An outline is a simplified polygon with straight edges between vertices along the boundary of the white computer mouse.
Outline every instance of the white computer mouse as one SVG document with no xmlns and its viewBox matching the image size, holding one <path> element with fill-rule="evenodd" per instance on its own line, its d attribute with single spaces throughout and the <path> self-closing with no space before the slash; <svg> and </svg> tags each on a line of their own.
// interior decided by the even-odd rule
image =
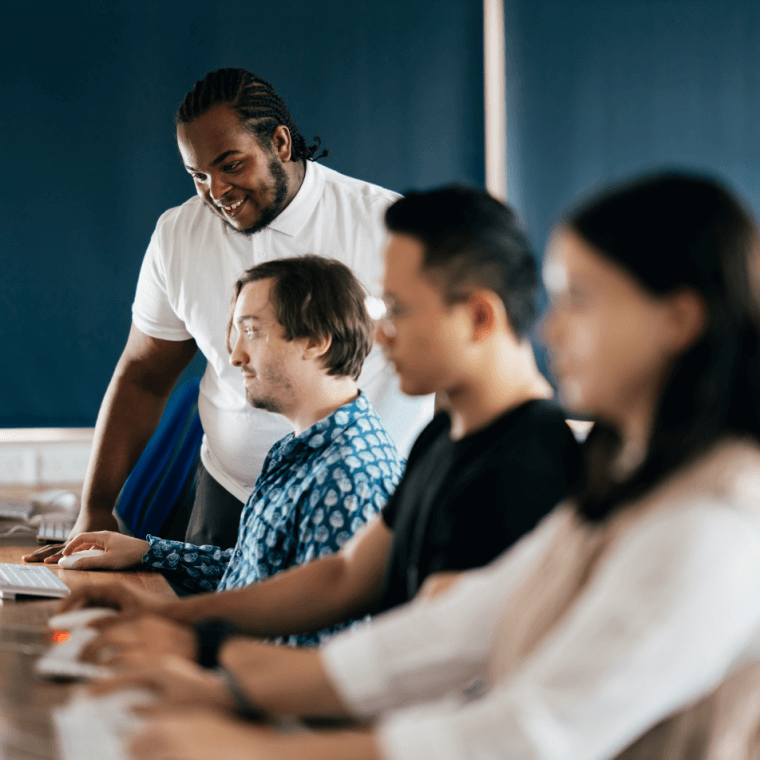
<svg viewBox="0 0 760 760">
<path fill-rule="evenodd" d="M 49 626 L 58 630 L 68 631 L 86 626 L 93 620 L 103 617 L 117 614 L 116 611 L 110 608 L 96 607 L 88 607 L 65 612 L 51 617 L 48 621 Z"/>
<path fill-rule="evenodd" d="M 61 557 L 58 562 L 59 567 L 66 569 L 77 569 L 76 564 L 79 559 L 98 556 L 105 554 L 105 551 L 100 549 L 89 549 L 81 551 L 75 552 L 69 555 Z"/>
</svg>

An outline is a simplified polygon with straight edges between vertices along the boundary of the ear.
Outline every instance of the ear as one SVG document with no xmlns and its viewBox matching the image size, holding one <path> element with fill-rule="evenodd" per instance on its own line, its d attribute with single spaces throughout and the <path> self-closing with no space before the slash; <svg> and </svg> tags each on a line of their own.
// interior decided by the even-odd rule
<svg viewBox="0 0 760 760">
<path fill-rule="evenodd" d="M 272 136 L 272 147 L 275 152 L 283 163 L 289 162 L 292 154 L 292 139 L 289 130 L 286 126 L 281 124 L 275 130 Z"/>
<path fill-rule="evenodd" d="M 311 338 L 305 339 L 302 357 L 305 360 L 312 360 L 317 359 L 325 355 L 332 345 L 332 336 L 329 335 L 321 338 Z"/>
<path fill-rule="evenodd" d="M 476 342 L 483 340 L 492 334 L 498 325 L 500 312 L 504 312 L 503 304 L 495 294 L 486 290 L 479 290 L 474 292 L 468 297 L 467 304 L 470 310 L 472 322 L 473 338 Z"/>
<path fill-rule="evenodd" d="M 682 353 L 695 343 L 704 332 L 708 319 L 708 311 L 703 297 L 691 288 L 683 288 L 668 297 L 669 303 L 669 318 L 672 328 L 672 344 L 676 353 Z"/>
</svg>

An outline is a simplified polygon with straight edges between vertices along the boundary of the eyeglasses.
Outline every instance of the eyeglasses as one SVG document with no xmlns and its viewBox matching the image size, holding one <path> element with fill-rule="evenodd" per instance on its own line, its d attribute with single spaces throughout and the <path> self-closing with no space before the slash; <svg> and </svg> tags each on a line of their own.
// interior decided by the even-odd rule
<svg viewBox="0 0 760 760">
<path fill-rule="evenodd" d="M 396 336 L 396 329 L 395 320 L 407 316 L 417 313 L 420 309 L 395 303 L 386 298 L 381 298 L 370 296 L 365 299 L 365 307 L 370 317 L 389 339 Z"/>
</svg>

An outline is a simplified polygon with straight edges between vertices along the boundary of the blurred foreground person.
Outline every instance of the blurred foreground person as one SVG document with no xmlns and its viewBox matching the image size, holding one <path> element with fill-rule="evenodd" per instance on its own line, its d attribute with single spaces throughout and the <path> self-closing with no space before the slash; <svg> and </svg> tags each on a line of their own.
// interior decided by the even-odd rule
<svg viewBox="0 0 760 760">
<path fill-rule="evenodd" d="M 552 236 L 545 265 L 552 303 L 544 331 L 565 402 L 575 412 L 593 415 L 598 424 L 586 445 L 586 474 L 576 494 L 491 567 L 472 573 L 433 602 L 413 603 L 315 651 L 292 651 L 231 637 L 220 650 L 220 661 L 238 680 L 249 702 L 272 714 L 380 716 L 373 728 L 284 736 L 205 712 L 157 718 L 132 744 L 135 756 L 214 760 L 218 757 L 452 760 L 462 758 L 626 758 L 756 758 L 758 705 L 743 698 L 755 686 L 760 640 L 760 372 L 758 361 L 757 232 L 747 214 L 717 182 L 688 176 L 660 175 L 607 191 L 571 214 Z M 208 736 L 215 736 L 214 748 L 202 748 Z"/>
</svg>

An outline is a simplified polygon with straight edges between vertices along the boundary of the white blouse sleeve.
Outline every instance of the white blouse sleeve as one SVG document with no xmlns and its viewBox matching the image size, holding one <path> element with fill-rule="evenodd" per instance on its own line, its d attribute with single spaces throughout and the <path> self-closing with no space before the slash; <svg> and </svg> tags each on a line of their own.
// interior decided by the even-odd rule
<svg viewBox="0 0 760 760">
<path fill-rule="evenodd" d="M 413 602 L 373 619 L 369 625 L 336 637 L 321 649 L 323 664 L 346 705 L 356 714 L 369 715 L 399 706 L 436 698 L 465 685 L 484 671 L 498 614 L 510 592 L 551 540 L 563 508 L 556 508 L 538 527 L 485 569 L 468 572 L 450 591 L 431 601 Z"/>
<path fill-rule="evenodd" d="M 711 691 L 733 670 L 755 655 L 760 624 L 760 527 L 757 516 L 741 513 L 722 503 L 703 501 L 682 509 L 655 513 L 637 525 L 602 566 L 566 616 L 516 672 L 481 699 L 459 709 L 434 707 L 423 714 L 404 709 L 380 723 L 378 739 L 384 756 L 390 760 L 476 760 L 503 757 L 512 760 L 580 760 L 613 756 L 661 719 Z M 471 586 L 471 594 L 482 590 Z"/>
</svg>

